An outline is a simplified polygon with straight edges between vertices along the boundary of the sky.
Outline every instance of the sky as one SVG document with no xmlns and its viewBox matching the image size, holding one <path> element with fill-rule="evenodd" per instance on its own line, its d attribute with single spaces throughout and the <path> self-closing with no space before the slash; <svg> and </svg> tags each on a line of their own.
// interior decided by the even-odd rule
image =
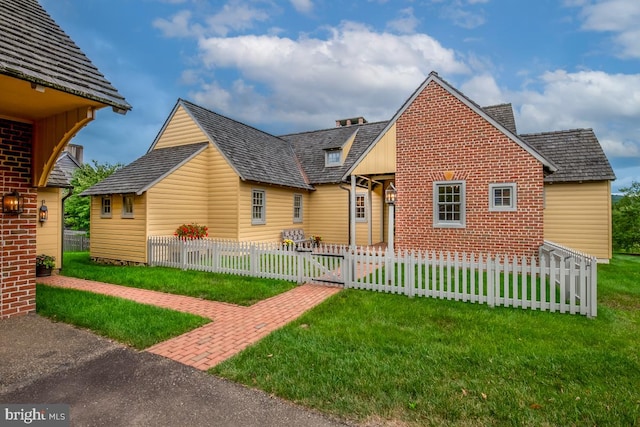
<svg viewBox="0 0 640 427">
<path fill-rule="evenodd" d="M 390 119 L 432 70 L 481 106 L 512 102 L 519 134 L 592 127 L 618 177 L 611 186 L 614 193 L 640 179 L 640 25 L 640 1 L 636 0 L 287 0 L 39 0 L 47 11 L 134 108 L 123 117 L 106 108 L 70 142 L 85 146 L 84 161 L 125 165 L 145 154 L 180 97 L 221 114 L 275 135 L 334 127 L 337 119 L 362 116 L 371 122 Z"/>
</svg>

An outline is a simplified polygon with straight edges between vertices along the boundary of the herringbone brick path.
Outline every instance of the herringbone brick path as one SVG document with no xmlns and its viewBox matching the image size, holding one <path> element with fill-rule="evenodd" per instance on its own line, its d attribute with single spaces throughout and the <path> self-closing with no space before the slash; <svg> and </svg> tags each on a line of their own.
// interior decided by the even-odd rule
<svg viewBox="0 0 640 427">
<path fill-rule="evenodd" d="M 58 276 L 39 277 L 37 281 L 48 285 L 82 290 L 124 298 L 143 303 L 195 314 L 212 319 L 211 323 L 169 340 L 157 344 L 147 349 L 149 352 L 164 356 L 193 367 L 205 370 L 225 360 L 279 328 L 292 321 L 307 311 L 341 290 L 341 288 L 307 284 L 299 286 L 287 292 L 259 302 L 249 307 L 245 307 L 195 298 L 68 277 Z"/>
</svg>

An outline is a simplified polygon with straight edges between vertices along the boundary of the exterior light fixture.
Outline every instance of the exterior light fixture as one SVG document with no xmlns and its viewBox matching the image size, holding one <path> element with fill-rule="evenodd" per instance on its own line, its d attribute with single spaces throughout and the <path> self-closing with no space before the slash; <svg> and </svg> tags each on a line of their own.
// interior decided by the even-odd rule
<svg viewBox="0 0 640 427">
<path fill-rule="evenodd" d="M 385 202 L 390 205 L 394 205 L 396 201 L 397 191 L 393 183 L 390 183 L 388 187 L 385 191 Z"/>
<path fill-rule="evenodd" d="M 45 200 L 42 200 L 42 203 L 40 208 L 39 209 L 39 214 L 38 218 L 41 225 L 48 220 L 48 209 L 46 205 L 45 204 Z"/>
<path fill-rule="evenodd" d="M 3 196 L 2 201 L 2 207 L 3 213 L 12 214 L 21 214 L 24 210 L 24 197 L 14 190 L 13 192 Z"/>
</svg>

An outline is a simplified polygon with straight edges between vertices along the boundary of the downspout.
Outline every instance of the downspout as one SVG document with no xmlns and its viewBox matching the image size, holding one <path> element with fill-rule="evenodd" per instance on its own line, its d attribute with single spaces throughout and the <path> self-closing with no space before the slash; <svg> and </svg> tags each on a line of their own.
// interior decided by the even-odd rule
<svg viewBox="0 0 640 427">
<path fill-rule="evenodd" d="M 60 270 L 64 269 L 63 268 L 64 258 L 64 213 L 65 209 L 64 208 L 66 199 L 70 197 L 73 193 L 73 187 L 69 187 L 69 191 L 68 194 L 63 197 L 61 201 L 61 231 L 62 229 L 61 238 L 61 243 L 62 255 L 60 261 Z"/>
<path fill-rule="evenodd" d="M 351 210 L 351 204 L 350 187 L 346 188 L 344 183 L 340 183 L 339 186 L 340 189 L 347 191 L 348 195 L 348 211 L 350 214 Z M 348 231 L 349 241 L 350 243 L 351 229 L 351 221 L 349 217 L 348 226 Z"/>
</svg>

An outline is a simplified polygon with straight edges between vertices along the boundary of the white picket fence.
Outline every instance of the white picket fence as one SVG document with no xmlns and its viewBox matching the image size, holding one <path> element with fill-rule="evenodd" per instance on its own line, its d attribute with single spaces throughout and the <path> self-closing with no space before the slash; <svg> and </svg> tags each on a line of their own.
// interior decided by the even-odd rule
<svg viewBox="0 0 640 427">
<path fill-rule="evenodd" d="M 517 257 L 497 255 L 402 250 L 392 255 L 389 251 L 369 248 L 350 248 L 346 246 L 326 245 L 300 252 L 291 247 L 284 247 L 280 244 L 223 241 L 207 239 L 185 241 L 172 237 L 153 236 L 148 239 L 149 264 L 154 265 L 295 281 L 299 283 L 314 282 L 341 284 L 345 287 L 406 295 L 410 297 L 428 297 L 507 307 L 584 315 L 594 318 L 597 314 L 597 264 L 594 258 L 545 242 L 545 250 L 541 250 L 538 257 Z"/>
</svg>

